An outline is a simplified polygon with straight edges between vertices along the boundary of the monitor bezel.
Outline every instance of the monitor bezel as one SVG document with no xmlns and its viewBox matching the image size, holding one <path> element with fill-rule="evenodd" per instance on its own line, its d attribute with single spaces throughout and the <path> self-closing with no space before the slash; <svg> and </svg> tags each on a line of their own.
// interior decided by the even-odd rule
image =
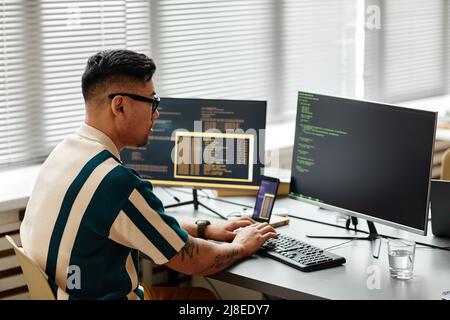
<svg viewBox="0 0 450 320">
<path fill-rule="evenodd" d="M 292 184 L 291 182 L 288 197 L 297 200 L 310 204 L 312 204 L 325 209 L 352 216 L 365 219 L 372 222 L 380 223 L 387 226 L 425 236 L 427 235 L 428 227 L 428 218 L 430 207 L 430 196 L 432 175 L 433 159 L 436 136 L 438 112 L 418 109 L 411 108 L 387 103 L 364 99 L 364 100 L 333 95 L 329 95 L 304 91 L 298 91 L 297 98 L 297 113 L 298 111 L 298 94 L 303 93 L 343 99 L 355 101 L 372 103 L 388 107 L 399 108 L 409 112 L 424 113 L 434 114 L 435 121 L 434 126 L 434 132 L 431 151 L 428 187 L 424 218 L 425 218 L 424 225 L 424 229 L 419 229 L 409 226 L 378 218 L 373 216 L 328 204 L 323 202 L 317 201 L 303 197 L 292 192 Z M 291 164 L 294 162 L 295 154 L 293 154 Z M 297 126 L 295 129 L 295 134 L 297 131 Z M 291 180 L 292 178 L 292 168 L 291 170 Z M 296 123 L 297 121 L 297 114 L 296 116 Z M 294 138 L 294 144 L 295 142 L 295 136 Z"/>
</svg>

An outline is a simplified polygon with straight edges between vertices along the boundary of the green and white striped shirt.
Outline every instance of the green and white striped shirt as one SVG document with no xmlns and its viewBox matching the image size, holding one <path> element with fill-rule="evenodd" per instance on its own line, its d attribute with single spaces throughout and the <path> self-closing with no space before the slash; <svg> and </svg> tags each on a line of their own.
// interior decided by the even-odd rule
<svg viewBox="0 0 450 320">
<path fill-rule="evenodd" d="M 76 133 L 67 138 L 57 146 L 43 164 L 27 206 L 20 233 L 23 248 L 26 253 L 33 258 L 46 273 L 57 299 L 142 299 L 143 293 L 138 284 L 138 250 L 146 254 L 157 264 L 164 264 L 175 255 L 184 246 L 188 236 L 187 232 L 181 228 L 175 219 L 165 213 L 163 205 L 153 192 L 151 183 L 140 178 L 134 170 L 125 167 L 121 164 L 118 150 L 108 136 L 93 127 L 83 124 Z"/>
</svg>

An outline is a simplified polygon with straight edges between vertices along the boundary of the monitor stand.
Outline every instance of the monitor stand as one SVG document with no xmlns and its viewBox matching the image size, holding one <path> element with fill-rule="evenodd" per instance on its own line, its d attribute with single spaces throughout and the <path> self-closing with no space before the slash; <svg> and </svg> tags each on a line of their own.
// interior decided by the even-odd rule
<svg viewBox="0 0 450 320">
<path fill-rule="evenodd" d="M 381 239 L 379 235 L 373 222 L 369 221 L 367 221 L 368 226 L 369 230 L 369 234 L 367 237 L 347 236 L 323 236 L 305 235 L 309 238 L 335 239 L 361 240 L 367 240 L 372 242 L 372 251 L 373 257 L 378 259 L 380 251 L 381 241 Z"/>
<path fill-rule="evenodd" d="M 201 206 L 215 214 L 221 218 L 225 220 L 228 218 L 221 214 L 207 206 L 202 203 L 198 200 L 198 190 L 194 188 L 193 189 L 193 200 L 181 202 L 174 204 L 165 206 L 165 209 L 181 206 L 193 204 L 195 210 L 198 210 L 199 206 Z"/>
</svg>

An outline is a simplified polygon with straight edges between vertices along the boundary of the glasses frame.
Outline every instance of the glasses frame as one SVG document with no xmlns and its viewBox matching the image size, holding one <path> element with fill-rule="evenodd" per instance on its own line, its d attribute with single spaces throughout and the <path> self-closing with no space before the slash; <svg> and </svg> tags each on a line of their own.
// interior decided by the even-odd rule
<svg viewBox="0 0 450 320">
<path fill-rule="evenodd" d="M 158 107 L 160 102 L 160 98 L 156 96 L 155 95 L 153 99 L 151 98 L 129 93 L 114 93 L 107 96 L 111 99 L 112 99 L 117 96 L 125 96 L 130 98 L 134 100 L 150 103 L 152 104 L 152 114 L 156 111 Z"/>
</svg>

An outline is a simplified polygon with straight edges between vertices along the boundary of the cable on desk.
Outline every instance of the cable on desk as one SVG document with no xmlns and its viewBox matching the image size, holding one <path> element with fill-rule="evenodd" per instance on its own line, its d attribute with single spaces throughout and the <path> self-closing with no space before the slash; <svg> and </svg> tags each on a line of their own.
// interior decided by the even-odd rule
<svg viewBox="0 0 450 320">
<path fill-rule="evenodd" d="M 253 208 L 253 206 L 243 204 L 227 200 L 220 199 L 213 197 L 208 198 L 213 200 L 222 202 L 231 204 L 244 207 L 249 208 Z"/>
<path fill-rule="evenodd" d="M 240 211 L 234 211 L 229 213 L 225 216 L 228 218 L 235 217 L 244 217 Z"/>
<path fill-rule="evenodd" d="M 307 221 L 326 225 L 330 226 L 344 229 L 349 230 L 344 226 L 342 226 L 330 223 L 318 221 L 316 220 L 300 217 L 294 215 L 290 215 L 288 214 L 289 217 L 303 220 Z M 218 197 L 209 197 L 208 195 L 208 199 L 209 199 L 222 202 L 231 204 L 243 207 L 252 208 L 254 207 L 252 206 L 251 206 L 236 202 L 217 198 Z M 191 193 L 184 190 L 182 190 L 173 188 L 177 191 L 185 194 L 189 194 Z M 368 232 L 361 230 L 355 228 L 354 231 L 357 232 L 362 232 L 368 234 Z M 205 196 L 198 195 L 201 197 L 205 198 Z"/>
<path fill-rule="evenodd" d="M 342 243 L 328 247 L 323 249 L 323 250 L 327 250 L 327 251 L 331 249 L 336 248 L 343 245 L 351 242 L 355 240 L 352 239 L 347 241 L 346 241 Z"/>
<path fill-rule="evenodd" d="M 206 198 L 208 199 L 217 201 L 231 204 L 235 205 L 249 208 L 253 208 L 253 206 L 251 206 L 235 202 L 227 200 L 217 198 L 217 197 L 208 196 L 198 195 L 198 197 Z M 179 192 L 187 194 L 191 194 L 191 192 L 188 192 L 184 190 L 176 189 L 175 188 L 173 189 Z"/>
<path fill-rule="evenodd" d="M 345 226 L 343 226 L 326 222 L 318 221 L 313 219 L 303 218 L 305 217 L 300 217 L 293 215 L 288 214 L 289 217 L 307 221 L 310 222 L 321 224 L 325 225 L 339 228 L 347 230 L 350 230 Z M 358 229 L 354 229 L 353 231 L 358 232 L 369 234 L 369 232 L 362 230 Z"/>
<path fill-rule="evenodd" d="M 160 188 L 164 191 L 176 201 L 179 203 L 180 202 L 182 201 L 177 197 L 175 196 L 170 192 L 169 191 L 166 187 L 162 187 Z"/>
<path fill-rule="evenodd" d="M 348 230 L 345 226 L 319 221 L 317 220 L 300 217 L 293 215 L 288 214 L 288 217 L 325 225 L 334 227 Z M 251 208 L 253 208 L 254 207 L 235 202 L 216 198 L 217 197 L 208 197 L 208 199 L 227 203 L 232 204 L 239 206 Z M 416 241 L 416 244 L 430 247 L 436 249 L 438 249 L 446 251 L 450 251 L 450 247 L 442 247 L 425 243 L 419 242 Z M 398 239 L 397 237 L 389 236 L 381 234 L 378 235 L 382 238 Z M 363 230 L 357 229 L 356 230 L 356 225 L 354 231 L 357 232 L 366 233 L 364 234 L 369 234 L 369 232 Z M 184 193 L 189 194 L 191 194 L 190 193 L 183 190 L 175 189 L 174 190 Z M 205 198 L 205 196 L 198 195 L 201 197 Z"/>
<path fill-rule="evenodd" d="M 208 194 L 207 192 L 202 189 L 199 189 L 197 190 L 201 192 L 206 195 L 204 197 L 208 198 L 206 199 L 211 199 L 211 198 Z"/>
<path fill-rule="evenodd" d="M 347 229 L 346 227 L 330 223 L 318 221 L 316 220 L 305 218 L 292 215 L 287 215 L 290 217 L 307 221 L 322 224 L 339 228 L 343 229 Z M 421 245 L 433 248 L 434 249 L 438 249 L 446 251 L 450 251 L 450 247 L 442 247 L 430 244 L 415 241 L 417 245 Z M 389 239 L 399 239 L 399 238 L 382 234 L 379 234 L 380 238 Z M 357 229 L 353 230 L 356 232 L 361 232 L 367 234 L 369 234 L 369 232 L 363 230 Z"/>
</svg>

